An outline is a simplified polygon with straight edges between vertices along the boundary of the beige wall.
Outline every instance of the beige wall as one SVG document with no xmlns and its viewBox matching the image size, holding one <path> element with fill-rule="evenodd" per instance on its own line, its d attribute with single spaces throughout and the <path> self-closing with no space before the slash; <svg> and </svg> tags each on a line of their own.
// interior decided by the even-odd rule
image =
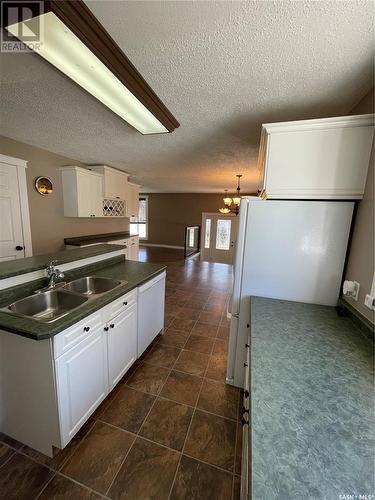
<svg viewBox="0 0 375 500">
<path fill-rule="evenodd" d="M 201 225 L 202 212 L 218 212 L 218 209 L 223 206 L 223 194 L 148 194 L 148 216 L 149 218 L 148 239 L 147 243 L 171 245 L 176 246 L 184 246 L 184 229 L 186 225 Z"/>
<path fill-rule="evenodd" d="M 69 165 L 84 166 L 77 161 L 4 137 L 0 137 L 0 153 L 29 161 L 28 162 L 27 175 L 27 183 L 30 211 L 30 217 L 33 251 L 34 255 L 43 254 L 63 249 L 63 237 L 69 237 L 127 230 L 129 226 L 129 219 L 112 220 L 106 219 L 66 218 L 63 214 L 63 204 L 60 166 Z M 34 181 L 37 176 L 45 176 L 51 179 L 54 187 L 53 193 L 49 197 L 44 197 L 38 194 L 34 187 Z"/>
<path fill-rule="evenodd" d="M 374 312 L 369 309 L 364 305 L 365 295 L 370 292 L 374 273 L 375 248 L 374 191 L 374 144 L 373 146 L 364 197 L 359 203 L 354 226 L 351 244 L 348 257 L 348 261 L 345 279 L 350 280 L 354 280 L 360 283 L 360 289 L 358 302 L 346 297 L 346 299 L 355 309 L 373 323 L 375 323 L 375 317 Z M 374 107 L 374 87 L 360 102 L 351 112 L 351 114 L 358 114 L 373 113 Z"/>
</svg>

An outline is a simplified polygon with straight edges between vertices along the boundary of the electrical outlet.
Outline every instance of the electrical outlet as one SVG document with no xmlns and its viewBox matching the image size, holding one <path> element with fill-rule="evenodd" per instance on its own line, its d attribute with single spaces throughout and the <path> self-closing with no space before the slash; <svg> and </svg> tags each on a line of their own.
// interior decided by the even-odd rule
<svg viewBox="0 0 375 500">
<path fill-rule="evenodd" d="M 343 286 L 343 294 L 346 296 L 351 298 L 356 301 L 358 300 L 360 285 L 358 282 L 352 281 L 344 281 Z"/>
<path fill-rule="evenodd" d="M 375 310 L 375 298 L 373 297 L 369 294 L 368 293 L 365 297 L 365 304 L 369 309 L 374 310 Z"/>
<path fill-rule="evenodd" d="M 358 300 L 360 285 L 358 282 L 354 282 L 355 286 L 355 289 L 353 293 L 352 297 L 355 301 L 359 301 Z"/>
</svg>

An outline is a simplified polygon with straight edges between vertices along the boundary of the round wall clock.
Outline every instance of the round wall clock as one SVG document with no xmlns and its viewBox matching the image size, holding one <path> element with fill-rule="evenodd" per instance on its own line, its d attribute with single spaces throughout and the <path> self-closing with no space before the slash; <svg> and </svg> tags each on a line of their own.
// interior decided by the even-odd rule
<svg viewBox="0 0 375 500">
<path fill-rule="evenodd" d="M 53 190 L 53 186 L 51 180 L 46 177 L 41 176 L 35 179 L 35 187 L 39 194 L 46 196 L 51 194 Z"/>
</svg>

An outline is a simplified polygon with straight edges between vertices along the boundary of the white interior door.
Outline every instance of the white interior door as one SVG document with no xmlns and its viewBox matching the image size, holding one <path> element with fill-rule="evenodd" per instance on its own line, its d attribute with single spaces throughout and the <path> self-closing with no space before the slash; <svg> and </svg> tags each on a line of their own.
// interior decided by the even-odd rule
<svg viewBox="0 0 375 500">
<path fill-rule="evenodd" d="M 234 214 L 225 215 L 214 213 L 202 213 L 202 220 L 201 253 L 201 260 L 231 264 L 233 263 L 235 242 L 236 242 L 238 225 L 238 219 Z"/>
<path fill-rule="evenodd" d="M 4 261 L 17 259 L 25 257 L 25 249 L 22 222 L 21 213 L 19 188 L 17 167 L 0 162 L 0 261 Z"/>
</svg>

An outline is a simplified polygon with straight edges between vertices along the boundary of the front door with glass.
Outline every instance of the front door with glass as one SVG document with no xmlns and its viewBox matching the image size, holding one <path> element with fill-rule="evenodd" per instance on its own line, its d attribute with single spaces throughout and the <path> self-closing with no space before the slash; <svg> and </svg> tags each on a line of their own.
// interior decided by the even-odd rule
<svg viewBox="0 0 375 500">
<path fill-rule="evenodd" d="M 231 214 L 226 215 L 214 213 L 202 213 L 202 220 L 201 251 L 201 260 L 231 264 L 232 264 L 234 256 L 234 248 L 237 235 L 238 219 L 235 215 Z"/>
</svg>

